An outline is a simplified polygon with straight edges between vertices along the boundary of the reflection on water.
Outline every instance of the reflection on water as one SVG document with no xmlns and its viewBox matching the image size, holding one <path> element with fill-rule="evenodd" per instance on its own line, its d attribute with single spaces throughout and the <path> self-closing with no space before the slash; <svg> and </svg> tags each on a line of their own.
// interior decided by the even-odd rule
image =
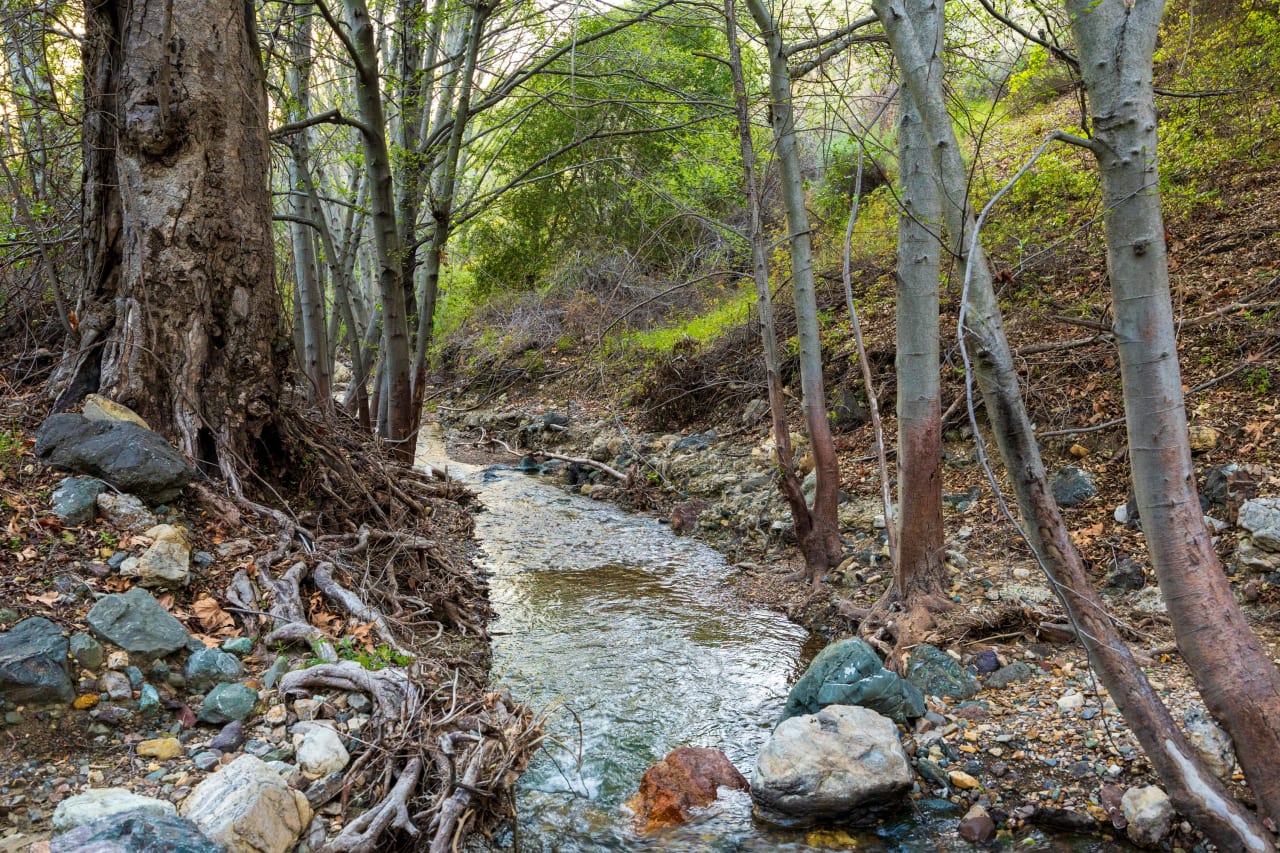
<svg viewBox="0 0 1280 853">
<path fill-rule="evenodd" d="M 622 803 L 635 792 L 643 771 L 678 745 L 720 747 L 747 777 L 804 659 L 805 632 L 773 612 L 740 607 L 724 590 L 730 570 L 718 553 L 692 539 L 677 537 L 655 521 L 564 492 L 556 486 L 500 466 L 481 470 L 449 462 L 450 469 L 476 487 L 487 510 L 477 517 L 477 533 L 498 619 L 493 626 L 495 678 L 531 708 L 551 711 L 547 743 L 518 785 L 518 824 L 496 846 L 521 851 L 787 851 L 816 850 L 927 851 L 972 849 L 955 837 L 956 808 L 947 802 L 915 804 L 873 831 L 780 832 L 752 822 L 749 796 L 735 792 L 688 825 L 643 837 L 636 834 Z M 420 447 L 419 461 L 443 465 L 442 457 Z M 1042 841 L 1032 850 L 1074 849 Z"/>
</svg>

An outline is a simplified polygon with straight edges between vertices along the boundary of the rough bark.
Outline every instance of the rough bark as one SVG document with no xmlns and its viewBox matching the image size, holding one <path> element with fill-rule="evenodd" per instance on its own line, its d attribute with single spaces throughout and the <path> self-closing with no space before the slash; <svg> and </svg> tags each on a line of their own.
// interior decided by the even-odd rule
<svg viewBox="0 0 1280 853">
<path fill-rule="evenodd" d="M 70 348 L 57 408 L 69 408 L 90 392 L 100 392 L 134 408 L 159 431 L 174 437 L 185 452 L 238 485 L 236 465 L 254 459 L 257 441 L 269 443 L 281 372 L 280 326 L 271 235 L 265 88 L 252 21 L 242 1 L 94 0 L 85 9 L 84 219 L 86 272 L 78 307 L 79 335 Z"/>
<path fill-rule="evenodd" d="M 893 590 L 914 622 L 927 627 L 928 611 L 946 606 L 947 572 L 944 562 L 941 477 L 942 442 L 941 437 L 939 314 L 941 203 L 920 113 L 910 93 L 903 93 L 899 125 L 900 197 L 902 207 L 898 227 L 896 320 L 897 324 L 896 354 L 898 437 L 898 543 Z M 920 37 L 930 43 L 928 75 L 940 75 L 941 7 L 912 0 L 917 9 Z"/>
<path fill-rule="evenodd" d="M 1244 618 L 1212 546 L 1200 508 L 1190 450 L 1170 291 L 1159 187 L 1152 61 L 1163 5 L 1160 0 L 1082 2 L 1066 0 L 1090 105 L 1094 135 L 1091 146 L 1101 171 L 1108 268 L 1115 309 L 1113 329 L 1120 362 L 1134 491 L 1151 560 L 1164 596 L 1180 650 L 1196 678 L 1207 706 L 1235 741 L 1241 765 L 1262 814 L 1280 822 L 1280 769 L 1273 760 L 1280 752 L 1280 673 Z"/>
<path fill-rule="evenodd" d="M 967 174 L 946 107 L 940 76 L 928 74 L 930 45 L 919 38 L 904 0 L 875 0 L 873 5 L 884 26 L 907 89 L 921 109 L 939 181 L 950 247 L 966 272 L 964 337 L 976 355 L 973 365 L 994 435 L 1017 498 L 1023 533 L 1074 625 L 1096 673 L 1108 690 L 1165 785 L 1176 808 L 1223 850 L 1270 851 L 1275 847 L 1256 817 L 1235 800 L 1185 739 L 1119 635 L 1091 583 L 1051 493 L 1033 429 L 1024 406 L 985 252 L 973 236 L 976 225 L 967 195 Z"/>
<path fill-rule="evenodd" d="M 772 123 L 788 229 L 793 293 L 800 350 L 802 405 L 815 463 L 816 487 L 809 514 L 812 530 L 804 537 L 797 525 L 799 543 L 812 584 L 819 585 L 825 572 L 839 560 L 841 549 L 837 519 L 839 468 L 827 413 L 810 230 L 797 145 L 788 55 L 780 32 L 762 0 L 748 0 L 747 6 L 764 39 L 769 60 L 769 82 Z"/>
</svg>

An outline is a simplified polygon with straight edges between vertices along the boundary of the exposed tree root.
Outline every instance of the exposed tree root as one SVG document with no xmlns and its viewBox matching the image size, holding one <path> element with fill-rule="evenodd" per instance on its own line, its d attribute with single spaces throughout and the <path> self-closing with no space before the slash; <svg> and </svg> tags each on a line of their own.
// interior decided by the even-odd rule
<svg viewBox="0 0 1280 853">
<path fill-rule="evenodd" d="M 413 837 L 417 837 L 421 832 L 413 823 L 409 813 L 409 803 L 413 795 L 422 771 L 422 760 L 414 756 L 406 763 L 391 791 L 375 806 L 346 825 L 338 835 L 322 849 L 328 853 L 369 853 L 382 847 L 380 840 L 384 832 L 390 829 L 398 829 Z"/>
</svg>

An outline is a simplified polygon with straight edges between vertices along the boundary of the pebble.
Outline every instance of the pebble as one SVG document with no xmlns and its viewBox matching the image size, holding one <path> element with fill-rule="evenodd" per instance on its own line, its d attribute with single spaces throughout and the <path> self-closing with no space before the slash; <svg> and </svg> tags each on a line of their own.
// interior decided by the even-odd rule
<svg viewBox="0 0 1280 853">
<path fill-rule="evenodd" d="M 137 755 L 148 757 L 153 757 L 163 761 L 171 760 L 183 754 L 182 746 L 177 739 L 170 737 L 142 741 L 137 745 Z"/>
<path fill-rule="evenodd" d="M 228 723 L 220 731 L 208 744 L 209 748 L 219 750 L 223 752 L 235 752 L 245 743 L 244 724 L 239 720 Z"/>
<path fill-rule="evenodd" d="M 210 772 L 218 766 L 221 756 L 219 752 L 211 750 L 207 750 L 196 754 L 193 758 L 193 763 L 196 768 L 202 771 Z"/>
<path fill-rule="evenodd" d="M 969 789 L 976 789 L 980 787 L 980 783 L 970 774 L 960 770 L 954 770 L 949 772 L 948 776 L 951 784 L 958 789 L 966 790 Z"/>
<path fill-rule="evenodd" d="M 1063 711 L 1068 711 L 1077 710 L 1083 707 L 1086 698 L 1081 694 L 1077 692 L 1070 692 L 1059 698 L 1056 703 L 1059 709 Z"/>
</svg>

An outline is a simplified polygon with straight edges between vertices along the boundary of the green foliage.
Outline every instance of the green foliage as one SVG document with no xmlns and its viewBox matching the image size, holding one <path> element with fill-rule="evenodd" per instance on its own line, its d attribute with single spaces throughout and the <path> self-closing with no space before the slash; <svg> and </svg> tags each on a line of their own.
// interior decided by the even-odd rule
<svg viewBox="0 0 1280 853">
<path fill-rule="evenodd" d="M 1259 367 L 1248 370 L 1244 375 L 1245 384 L 1253 395 L 1261 397 L 1268 395 L 1272 387 L 1272 380 L 1269 369 L 1265 367 Z"/>
<path fill-rule="evenodd" d="M 524 182 L 501 196 L 462 232 L 462 245 L 474 277 L 471 288 L 473 302 L 497 291 L 537 289 L 552 271 L 575 263 L 590 268 L 597 258 L 624 253 L 639 270 L 679 267 L 685 255 L 707 241 L 708 221 L 720 218 L 739 204 L 741 173 L 733 140 L 733 122 L 721 105 L 729 99 L 730 81 L 724 65 L 706 57 L 724 54 L 720 28 L 699 20 L 645 22 L 580 47 L 539 76 L 488 119 L 494 127 L 504 127 L 488 182 L 499 186 L 518 179 Z M 577 23 L 578 38 L 600 31 L 611 22 L 604 15 Z"/>
<path fill-rule="evenodd" d="M 360 644 L 353 637 L 343 637 L 335 646 L 339 659 L 355 661 L 368 671 L 375 671 L 391 666 L 405 666 L 412 662 L 413 658 L 398 652 L 385 643 L 368 648 Z"/>
<path fill-rule="evenodd" d="M 755 294 L 753 289 L 745 289 L 720 301 L 708 311 L 684 318 L 676 323 L 652 330 L 630 333 L 623 336 L 620 343 L 625 348 L 635 348 L 663 354 L 671 353 L 684 342 L 705 343 L 720 337 L 726 332 L 748 321 L 755 304 Z"/>
</svg>

